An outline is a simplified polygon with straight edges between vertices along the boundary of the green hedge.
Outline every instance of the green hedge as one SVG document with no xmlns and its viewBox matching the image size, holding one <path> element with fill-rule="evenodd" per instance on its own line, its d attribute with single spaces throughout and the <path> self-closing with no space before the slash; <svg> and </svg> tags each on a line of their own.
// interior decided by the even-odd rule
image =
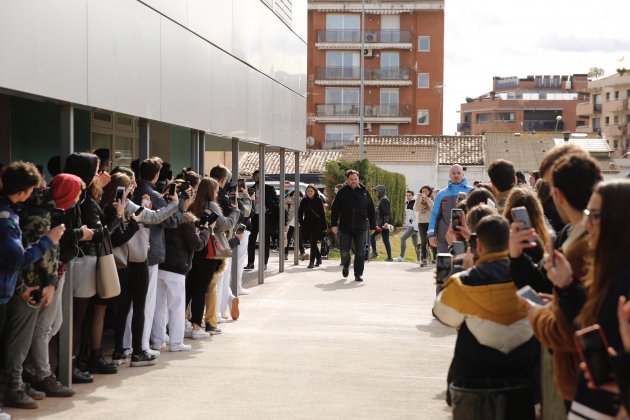
<svg viewBox="0 0 630 420">
<path fill-rule="evenodd" d="M 391 206 L 393 222 L 394 226 L 401 226 L 403 222 L 405 213 L 406 187 L 406 179 L 404 175 L 387 171 L 382 169 L 371 163 L 367 159 L 351 161 L 340 159 L 335 161 L 330 161 L 326 163 L 323 175 L 323 182 L 326 187 L 327 197 L 330 203 L 334 197 L 334 188 L 336 184 L 343 184 L 346 180 L 345 172 L 349 169 L 353 169 L 358 171 L 360 175 L 360 182 L 370 190 L 376 207 L 378 206 L 378 198 L 372 188 L 378 185 L 384 185 L 386 189 Z"/>
</svg>

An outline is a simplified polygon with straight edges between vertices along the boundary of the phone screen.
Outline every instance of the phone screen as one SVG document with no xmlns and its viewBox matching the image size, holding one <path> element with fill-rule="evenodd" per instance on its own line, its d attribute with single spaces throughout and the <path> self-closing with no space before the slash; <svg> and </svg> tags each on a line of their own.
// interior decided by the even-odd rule
<svg viewBox="0 0 630 420">
<path fill-rule="evenodd" d="M 125 189 L 124 187 L 118 186 L 116 192 L 115 200 L 118 201 L 122 202 L 123 200 Z"/>
<path fill-rule="evenodd" d="M 56 208 L 52 210 L 51 215 L 51 223 L 49 227 L 54 228 L 63 224 L 65 212 L 63 209 Z"/>
<path fill-rule="evenodd" d="M 471 249 L 471 253 L 475 256 L 476 256 L 477 244 L 477 238 L 476 233 L 472 233 L 469 239 L 469 245 Z"/>
<path fill-rule="evenodd" d="M 174 196 L 176 193 L 176 189 L 177 185 L 175 183 L 171 183 L 170 185 L 169 183 L 169 193 L 167 193 L 171 196 Z"/>
<path fill-rule="evenodd" d="M 239 191 L 242 190 L 244 190 L 246 187 L 245 179 L 241 179 L 243 178 L 237 180 L 237 187 Z"/>
<path fill-rule="evenodd" d="M 545 306 L 546 302 L 541 298 L 531 286 L 527 285 L 517 290 L 517 295 L 525 299 L 526 299 L 534 304 L 541 306 Z"/>
<path fill-rule="evenodd" d="M 605 338 L 601 329 L 598 325 L 597 327 L 589 327 L 575 333 L 580 347 L 583 360 L 586 364 L 591 377 L 593 381 L 596 385 L 602 385 L 614 380 L 608 352 Z"/>
<path fill-rule="evenodd" d="M 462 226 L 462 224 L 463 210 L 456 208 L 455 208 L 451 210 L 451 222 L 452 228 L 455 232 L 457 229 L 455 228 Z"/>
<path fill-rule="evenodd" d="M 438 253 L 436 261 L 436 283 L 443 284 L 447 278 L 452 268 L 452 255 L 448 253 Z"/>
<path fill-rule="evenodd" d="M 143 208 L 142 206 L 138 208 L 134 213 L 135 216 L 139 216 L 144 210 L 144 206 Z"/>
<path fill-rule="evenodd" d="M 519 231 L 533 228 L 526 208 L 521 206 L 522 207 L 516 207 L 511 209 L 511 213 L 513 221 L 522 223 L 522 225 L 519 229 Z M 535 237 L 531 237 L 533 238 L 529 238 L 529 242 L 535 242 Z"/>
</svg>

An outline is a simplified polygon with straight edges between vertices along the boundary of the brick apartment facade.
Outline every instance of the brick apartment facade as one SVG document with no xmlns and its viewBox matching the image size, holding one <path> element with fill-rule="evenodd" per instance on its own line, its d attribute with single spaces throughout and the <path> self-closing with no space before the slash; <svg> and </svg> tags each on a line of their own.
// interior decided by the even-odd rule
<svg viewBox="0 0 630 420">
<path fill-rule="evenodd" d="M 444 0 L 417 1 L 365 0 L 364 99 L 364 134 L 389 136 L 406 135 L 440 135 L 442 131 L 442 96 L 444 57 Z M 307 135 L 315 138 L 313 148 L 339 148 L 352 143 L 359 134 L 360 106 L 361 1 L 308 0 L 308 56 Z"/>
<path fill-rule="evenodd" d="M 457 130 L 463 134 L 479 135 L 488 132 L 554 131 L 575 131 L 579 127 L 587 125 L 589 119 L 576 115 L 576 104 L 589 100 L 589 94 L 586 90 L 588 79 L 586 74 L 575 74 L 570 76 L 548 75 L 529 76 L 525 78 L 511 77 L 493 77 L 493 90 L 461 105 L 460 109 L 461 117 Z"/>
</svg>

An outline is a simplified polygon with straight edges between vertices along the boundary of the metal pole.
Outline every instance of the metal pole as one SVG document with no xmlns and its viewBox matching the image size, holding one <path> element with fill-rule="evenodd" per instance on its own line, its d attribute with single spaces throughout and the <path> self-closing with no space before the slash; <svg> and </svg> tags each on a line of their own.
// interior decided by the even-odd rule
<svg viewBox="0 0 630 420">
<path fill-rule="evenodd" d="M 198 173 L 200 172 L 199 167 L 200 158 L 199 153 L 199 132 L 193 129 L 191 132 L 191 164 L 192 170 Z"/>
<path fill-rule="evenodd" d="M 198 135 L 198 162 L 199 170 L 197 173 L 203 176 L 205 173 L 205 131 L 198 130 Z"/>
<path fill-rule="evenodd" d="M 66 265 L 65 281 L 62 293 L 62 316 L 64 321 L 61 326 L 59 334 L 59 351 L 58 370 L 60 382 L 66 386 L 72 386 L 72 347 L 73 337 L 72 333 L 73 317 L 73 268 L 72 261 Z M 73 105 L 61 105 L 61 143 L 60 162 L 65 162 L 65 158 L 74 151 L 73 110 Z"/>
<path fill-rule="evenodd" d="M 150 154 L 150 123 L 147 119 L 141 118 L 139 120 L 139 159 L 141 163 L 144 160 L 149 158 Z"/>
<path fill-rule="evenodd" d="M 265 258 L 265 244 L 266 242 L 265 237 L 266 233 L 265 218 L 266 209 L 265 202 L 265 145 L 260 143 L 259 148 L 259 211 L 258 217 L 259 222 L 258 245 L 259 256 L 258 265 L 258 284 L 264 284 Z"/>
<path fill-rule="evenodd" d="M 279 224 L 278 246 L 279 244 L 279 272 L 284 272 L 284 251 L 285 245 L 284 236 L 285 218 L 284 205 L 284 201 L 285 165 L 285 149 L 280 147 L 279 154 L 280 177 L 279 181 L 280 189 L 279 187 L 280 195 L 279 199 L 280 201 Z M 288 244 L 288 237 L 287 242 Z"/>
<path fill-rule="evenodd" d="M 365 1 L 361 0 L 361 28 L 360 32 L 361 40 L 360 69 L 360 105 L 359 103 L 360 111 L 360 128 L 359 135 L 360 133 L 359 150 L 359 158 L 361 161 L 364 157 L 364 113 L 365 109 L 364 90 L 364 74 L 365 36 Z"/>
<path fill-rule="evenodd" d="M 300 182 L 299 160 L 300 154 L 299 152 L 294 152 L 294 168 L 295 174 L 294 178 L 295 182 L 294 205 L 293 207 L 294 215 L 294 265 L 299 265 L 299 239 L 300 241 L 299 232 L 298 212 L 299 206 Z"/>
<path fill-rule="evenodd" d="M 239 177 L 239 139 L 234 137 L 232 139 L 232 182 L 236 182 Z M 234 296 L 238 296 L 238 287 L 237 283 L 238 267 L 238 249 L 234 248 L 231 266 L 231 282 L 230 287 Z"/>
</svg>

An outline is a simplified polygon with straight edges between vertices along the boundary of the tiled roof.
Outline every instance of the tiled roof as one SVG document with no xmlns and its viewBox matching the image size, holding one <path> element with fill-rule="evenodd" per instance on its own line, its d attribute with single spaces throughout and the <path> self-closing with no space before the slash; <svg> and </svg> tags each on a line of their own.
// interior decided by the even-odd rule
<svg viewBox="0 0 630 420">
<path fill-rule="evenodd" d="M 572 138 L 567 141 L 571 143 L 576 143 L 581 145 L 585 147 L 589 152 L 594 153 L 607 153 L 611 152 L 610 147 L 606 139 L 597 137 L 595 138 L 582 137 L 578 138 Z M 556 145 L 560 145 L 565 142 L 563 138 L 555 138 L 554 140 Z"/>
<path fill-rule="evenodd" d="M 483 165 L 483 136 L 394 136 L 390 137 L 370 136 L 365 136 L 364 141 L 365 141 L 366 153 L 369 147 L 378 145 L 390 147 L 394 146 L 398 147 L 403 146 L 409 147 L 430 146 L 437 146 L 438 150 L 439 165 L 449 165 L 457 163 L 464 165 Z M 358 138 L 354 143 L 358 145 Z M 407 149 L 402 149 L 403 154 Z M 398 161 L 403 157 L 400 155 Z"/>
<path fill-rule="evenodd" d="M 435 163 L 437 148 L 436 146 L 422 145 L 397 145 L 375 144 L 370 144 L 365 146 L 364 153 L 365 158 L 372 162 L 389 163 Z M 359 158 L 359 145 L 349 145 L 344 148 L 343 158 L 349 160 L 355 160 Z"/>
<path fill-rule="evenodd" d="M 511 161 L 517 169 L 527 172 L 538 170 L 540 163 L 544 154 L 556 145 L 558 139 L 563 140 L 562 133 L 552 132 L 538 132 L 534 133 L 526 132 L 515 135 L 515 133 L 503 132 L 499 133 L 485 133 L 486 162 L 488 165 L 496 159 L 505 159 Z M 587 133 L 587 138 L 572 138 L 568 141 L 584 144 L 591 153 L 600 153 L 604 146 L 596 133 Z M 619 169 L 609 157 L 597 157 L 605 173 L 619 173 Z M 607 142 L 605 147 L 608 148 Z"/>
<path fill-rule="evenodd" d="M 619 174 L 620 172 L 620 167 L 609 157 L 597 157 L 596 159 L 599 163 L 601 168 L 601 172 L 605 174 Z"/>
<path fill-rule="evenodd" d="M 342 156 L 342 151 L 336 150 L 313 150 L 306 152 L 301 152 L 300 155 L 299 169 L 301 174 L 312 173 L 322 173 L 326 162 L 336 160 Z M 239 171 L 241 176 L 251 176 L 254 171 L 259 168 L 259 154 L 256 152 L 249 152 L 242 155 L 239 162 Z M 267 174 L 280 174 L 280 157 L 278 152 L 266 153 L 266 159 L 265 170 Z M 285 153 L 285 173 L 294 173 L 294 153 Z"/>
</svg>

